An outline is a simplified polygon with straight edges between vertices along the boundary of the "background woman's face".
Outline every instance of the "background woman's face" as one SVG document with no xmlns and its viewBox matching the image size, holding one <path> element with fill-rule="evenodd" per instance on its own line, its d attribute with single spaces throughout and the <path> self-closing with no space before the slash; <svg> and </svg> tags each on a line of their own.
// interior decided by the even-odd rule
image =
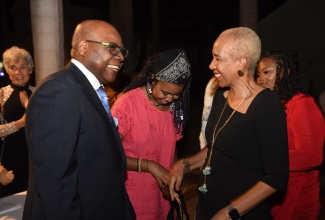
<svg viewBox="0 0 325 220">
<path fill-rule="evenodd" d="M 29 67 L 26 59 L 22 58 L 17 59 L 19 60 L 11 60 L 9 63 L 9 67 L 8 72 L 7 70 L 10 79 L 13 84 L 19 86 L 25 86 L 28 82 L 32 71 Z"/>
<path fill-rule="evenodd" d="M 264 58 L 262 58 L 257 65 L 257 69 L 256 74 L 257 75 L 256 79 L 257 83 L 263 86 L 272 90 L 273 90 L 275 84 L 276 78 L 277 69 L 278 65 L 272 58 L 266 57 Z"/>
</svg>

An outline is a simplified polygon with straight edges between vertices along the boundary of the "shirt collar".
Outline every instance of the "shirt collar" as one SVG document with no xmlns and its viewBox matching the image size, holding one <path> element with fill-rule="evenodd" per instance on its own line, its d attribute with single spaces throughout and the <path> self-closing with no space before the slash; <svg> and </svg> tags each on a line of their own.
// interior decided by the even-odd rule
<svg viewBox="0 0 325 220">
<path fill-rule="evenodd" d="M 79 70 L 83 73 L 90 83 L 94 89 L 95 90 L 96 90 L 101 86 L 102 86 L 96 77 L 81 63 L 75 59 L 71 59 L 71 62 L 76 65 Z"/>
</svg>

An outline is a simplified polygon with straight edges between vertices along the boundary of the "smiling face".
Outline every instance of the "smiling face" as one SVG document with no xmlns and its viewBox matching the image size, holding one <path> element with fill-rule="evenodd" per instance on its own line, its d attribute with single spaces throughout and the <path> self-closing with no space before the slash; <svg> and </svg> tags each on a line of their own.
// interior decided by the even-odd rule
<svg viewBox="0 0 325 220">
<path fill-rule="evenodd" d="M 112 43 L 116 44 L 120 47 L 123 47 L 123 44 L 120 35 L 116 29 L 108 23 L 99 21 L 92 21 L 81 24 L 79 28 L 77 27 L 75 35 L 78 40 L 73 49 L 78 53 L 73 53 L 73 57 L 80 61 L 98 80 L 101 84 L 105 84 L 114 81 L 118 72 L 122 66 L 124 61 L 124 58 L 122 54 L 112 55 L 108 47 L 99 43 L 94 43 L 93 41 L 99 42 Z"/>
<path fill-rule="evenodd" d="M 278 65 L 273 59 L 269 57 L 264 57 L 266 58 L 263 58 L 258 62 L 256 70 L 256 79 L 257 83 L 263 86 L 272 90 L 274 89 L 275 81 L 276 81 L 277 71 Z"/>
<path fill-rule="evenodd" d="M 152 96 L 156 102 L 160 104 L 161 105 L 165 105 L 165 106 L 170 104 L 175 100 L 179 99 L 182 94 L 183 91 L 185 86 L 184 84 L 176 84 L 168 82 L 160 81 L 154 81 L 153 85 L 152 86 Z"/>
<path fill-rule="evenodd" d="M 26 59 L 22 58 L 17 59 L 19 60 L 14 60 L 12 59 L 9 63 L 9 67 L 7 70 L 7 72 L 11 81 L 14 85 L 21 86 L 25 86 L 28 82 L 30 78 L 30 73 L 31 75 L 32 71 L 29 67 Z"/>
<path fill-rule="evenodd" d="M 220 86 L 223 87 L 229 86 L 235 79 L 236 76 L 237 78 L 237 71 L 242 68 L 238 65 L 239 63 L 231 59 L 231 55 L 233 39 L 231 39 L 223 37 L 219 37 L 215 42 L 212 49 L 213 58 L 209 66 L 209 69 L 213 71 L 213 73 L 218 81 Z"/>
</svg>

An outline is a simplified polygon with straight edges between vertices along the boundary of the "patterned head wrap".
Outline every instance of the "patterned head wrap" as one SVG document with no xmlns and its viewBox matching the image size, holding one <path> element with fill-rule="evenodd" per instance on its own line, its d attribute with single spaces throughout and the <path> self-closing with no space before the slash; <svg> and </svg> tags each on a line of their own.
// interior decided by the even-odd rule
<svg viewBox="0 0 325 220">
<path fill-rule="evenodd" d="M 156 79 L 160 81 L 169 82 L 177 84 L 186 84 L 188 81 L 191 75 L 190 66 L 190 64 L 186 56 L 186 55 L 185 51 L 177 49 L 173 49 L 175 50 L 168 50 L 158 54 L 157 59 L 152 69 L 152 73 L 154 74 Z"/>
</svg>

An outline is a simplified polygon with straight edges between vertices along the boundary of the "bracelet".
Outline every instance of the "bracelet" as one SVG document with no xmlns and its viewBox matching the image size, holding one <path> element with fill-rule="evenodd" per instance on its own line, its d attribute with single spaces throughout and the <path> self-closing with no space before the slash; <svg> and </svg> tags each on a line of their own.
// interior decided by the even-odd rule
<svg viewBox="0 0 325 220">
<path fill-rule="evenodd" d="M 140 172 L 142 172 L 141 169 L 141 161 L 142 159 L 141 158 L 137 160 L 137 166 L 138 172 L 142 173 Z"/>
<path fill-rule="evenodd" d="M 182 164 L 184 168 L 184 173 L 183 171 L 184 174 L 190 171 L 190 168 L 191 166 L 187 158 L 183 159 L 180 160 L 180 161 Z"/>
</svg>

